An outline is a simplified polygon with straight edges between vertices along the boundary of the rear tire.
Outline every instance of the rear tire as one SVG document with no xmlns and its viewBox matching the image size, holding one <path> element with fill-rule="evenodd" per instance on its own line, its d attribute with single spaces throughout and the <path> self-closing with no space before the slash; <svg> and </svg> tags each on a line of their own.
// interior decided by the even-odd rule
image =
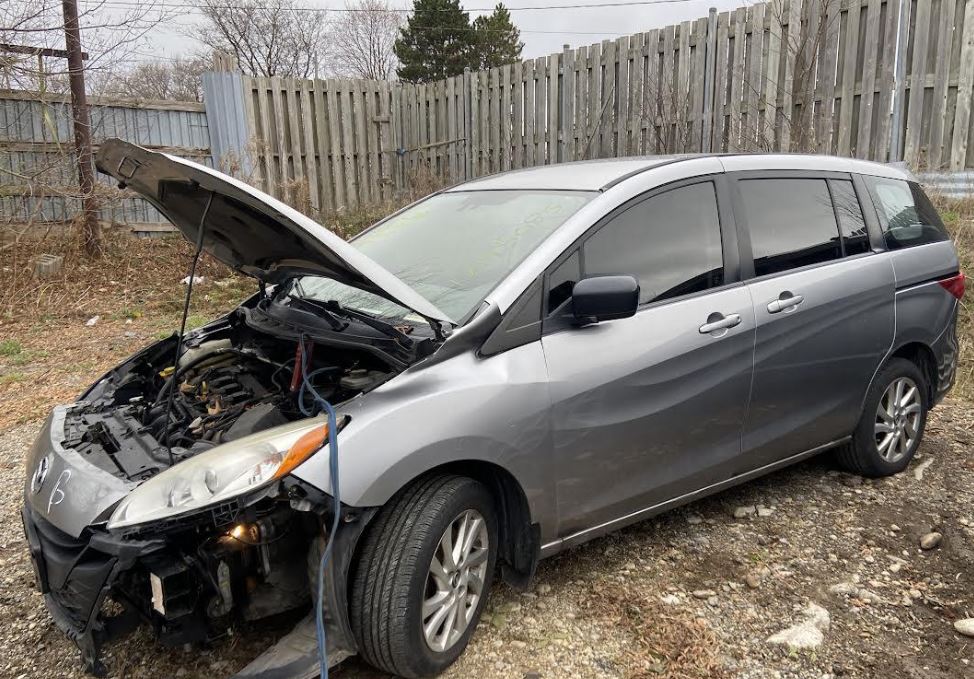
<svg viewBox="0 0 974 679">
<path fill-rule="evenodd" d="M 440 475 L 423 479 L 404 489 L 380 511 L 369 529 L 352 574 L 349 600 L 351 625 L 362 657 L 370 664 L 389 673 L 410 678 L 438 675 L 460 656 L 475 629 L 488 595 L 498 550 L 498 531 L 493 499 L 487 488 L 473 479 L 451 475 Z"/>
<path fill-rule="evenodd" d="M 851 472 L 870 477 L 884 477 L 901 472 L 908 466 L 921 442 L 927 417 L 929 391 L 925 375 L 917 365 L 905 358 L 892 358 L 880 370 L 867 395 L 862 415 L 851 441 L 836 451 L 836 457 L 841 466 Z"/>
</svg>

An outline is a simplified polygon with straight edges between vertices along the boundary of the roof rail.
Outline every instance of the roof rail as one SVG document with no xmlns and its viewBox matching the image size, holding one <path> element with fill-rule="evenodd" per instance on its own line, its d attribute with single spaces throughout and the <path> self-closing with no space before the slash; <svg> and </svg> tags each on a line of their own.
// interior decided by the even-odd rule
<svg viewBox="0 0 974 679">
<path fill-rule="evenodd" d="M 711 156 L 716 154 L 685 154 L 672 157 L 664 161 L 635 170 L 617 177 L 598 189 L 603 192 L 615 186 L 624 181 L 648 171 L 673 164 L 679 162 L 691 159 Z M 622 156 L 619 160 L 626 159 Z"/>
</svg>

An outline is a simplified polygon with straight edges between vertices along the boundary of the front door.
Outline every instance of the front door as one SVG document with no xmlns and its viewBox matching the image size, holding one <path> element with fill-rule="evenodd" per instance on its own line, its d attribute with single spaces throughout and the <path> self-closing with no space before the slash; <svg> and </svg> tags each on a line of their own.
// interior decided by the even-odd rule
<svg viewBox="0 0 974 679">
<path fill-rule="evenodd" d="M 739 455 L 751 377 L 754 328 L 752 305 L 746 286 L 739 283 L 732 217 L 718 208 L 716 183 L 708 180 L 659 191 L 625 206 L 607 219 L 552 269 L 547 280 L 549 314 L 542 342 L 549 377 L 560 537 L 567 536 L 626 516 L 723 478 Z M 640 307 L 634 317 L 580 327 L 570 323 L 570 286 L 581 277 L 629 273 L 640 282 Z"/>
<path fill-rule="evenodd" d="M 892 342 L 894 330 L 894 273 L 887 253 L 872 251 L 857 193 L 849 176 L 803 177 L 745 175 L 736 181 L 743 250 L 752 252 L 754 278 L 747 282 L 753 300 L 756 325 L 754 385 L 744 435 L 740 473 L 819 447 L 851 434 L 859 418 L 861 405 L 872 376 Z"/>
</svg>

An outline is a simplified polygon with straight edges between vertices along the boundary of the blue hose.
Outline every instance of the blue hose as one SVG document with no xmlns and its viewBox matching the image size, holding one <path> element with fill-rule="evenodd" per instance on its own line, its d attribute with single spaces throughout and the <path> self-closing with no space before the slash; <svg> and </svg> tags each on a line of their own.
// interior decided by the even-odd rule
<svg viewBox="0 0 974 679">
<path fill-rule="evenodd" d="M 324 548 L 322 552 L 317 574 L 316 629 L 320 675 L 322 679 L 328 679 L 328 667 L 326 639 L 323 617 L 324 589 L 325 572 L 339 524 L 341 512 L 341 505 L 339 491 L 339 475 L 336 413 L 332 405 L 320 395 L 311 383 L 311 378 L 327 369 L 320 369 L 309 374 L 307 371 L 306 352 L 302 351 L 301 358 L 301 366 L 303 379 L 298 396 L 298 405 L 303 415 L 312 416 L 312 411 L 306 410 L 303 402 L 306 389 L 319 409 L 327 413 L 329 467 L 331 490 L 334 505 L 332 525 Z"/>
</svg>

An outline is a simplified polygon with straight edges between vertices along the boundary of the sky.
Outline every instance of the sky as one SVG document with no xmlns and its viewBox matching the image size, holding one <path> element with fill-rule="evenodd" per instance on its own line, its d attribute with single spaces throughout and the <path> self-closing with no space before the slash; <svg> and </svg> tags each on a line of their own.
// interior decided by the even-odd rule
<svg viewBox="0 0 974 679">
<path fill-rule="evenodd" d="M 515 23 L 521 31 L 521 38 L 524 43 L 523 57 L 527 59 L 560 52 L 566 43 L 573 48 L 705 16 L 712 5 L 722 12 L 749 3 L 745 0 L 657 0 L 651 4 L 608 7 L 585 7 L 542 10 L 522 8 L 556 5 L 562 7 L 583 4 L 622 2 L 627 0 L 508 0 L 504 3 L 510 10 Z M 197 19 L 193 10 L 187 10 L 165 26 L 157 26 L 146 36 L 147 44 L 140 47 L 139 54 L 146 59 L 179 57 L 196 51 L 198 44 L 189 35 Z M 473 17 L 487 12 L 475 10 L 492 8 L 497 0 L 468 0 L 462 3 Z M 344 0 L 301 0 L 300 5 L 320 7 L 325 9 L 345 7 Z M 393 0 L 393 6 L 409 9 L 412 3 L 407 0 Z"/>
</svg>

